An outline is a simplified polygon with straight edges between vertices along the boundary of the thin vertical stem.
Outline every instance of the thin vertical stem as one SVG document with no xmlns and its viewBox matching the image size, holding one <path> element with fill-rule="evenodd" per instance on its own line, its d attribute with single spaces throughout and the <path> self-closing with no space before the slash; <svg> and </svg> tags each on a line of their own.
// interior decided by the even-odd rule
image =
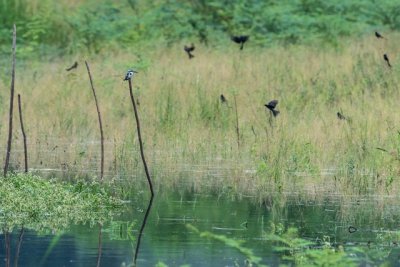
<svg viewBox="0 0 400 267">
<path fill-rule="evenodd" d="M 15 75 L 16 55 L 15 57 L 16 51 L 16 27 L 14 23 L 13 27 L 13 31 L 12 52 L 12 64 L 11 85 L 10 103 L 9 120 L 9 129 L 7 147 L 6 157 L 5 161 L 4 170 L 4 177 L 6 177 L 8 168 L 11 150 L 12 138 L 13 113 L 13 107 L 15 80 Z"/>
<path fill-rule="evenodd" d="M 132 88 L 132 83 L 130 78 L 129 83 L 129 87 L 131 100 L 133 107 L 136 121 L 137 131 L 139 142 L 141 156 L 143 163 L 146 175 L 150 189 L 151 193 L 151 196 L 154 196 L 154 194 L 152 182 L 150 176 L 145 158 L 142 140 L 141 135 L 141 131 L 139 119 L 137 110 L 136 105 L 136 103 L 134 99 Z"/>
<path fill-rule="evenodd" d="M 98 115 L 99 124 L 101 140 L 101 163 L 100 180 L 103 181 L 104 169 L 104 139 L 102 123 L 100 110 L 99 107 L 93 82 L 89 66 L 87 62 L 85 60 L 85 62 L 87 69 L 92 90 L 95 102 Z"/>
<path fill-rule="evenodd" d="M 28 162 L 27 145 L 26 135 L 25 132 L 24 127 L 22 114 L 22 110 L 21 99 L 20 94 L 18 94 L 18 102 L 19 114 L 21 129 L 23 137 L 24 149 L 24 155 L 25 169 L 25 173 L 29 172 L 28 171 Z"/>
<path fill-rule="evenodd" d="M 240 146 L 240 136 L 239 127 L 238 112 L 237 108 L 236 95 L 234 95 L 235 112 L 236 118 L 236 127 L 237 139 L 238 149 Z"/>
</svg>

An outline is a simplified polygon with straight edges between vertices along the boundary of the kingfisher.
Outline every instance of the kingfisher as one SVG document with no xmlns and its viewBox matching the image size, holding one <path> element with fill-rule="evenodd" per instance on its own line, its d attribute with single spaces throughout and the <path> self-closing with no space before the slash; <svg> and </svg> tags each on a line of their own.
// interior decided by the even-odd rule
<svg viewBox="0 0 400 267">
<path fill-rule="evenodd" d="M 124 81 L 131 80 L 131 79 L 134 75 L 134 73 L 139 73 L 136 71 L 132 70 L 128 70 L 128 71 L 124 79 Z"/>
</svg>

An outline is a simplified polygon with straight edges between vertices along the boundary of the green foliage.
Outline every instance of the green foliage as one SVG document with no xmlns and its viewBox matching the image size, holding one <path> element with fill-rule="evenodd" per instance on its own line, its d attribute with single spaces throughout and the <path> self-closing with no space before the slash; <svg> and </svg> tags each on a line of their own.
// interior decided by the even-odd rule
<svg viewBox="0 0 400 267">
<path fill-rule="evenodd" d="M 79 182 L 75 184 L 61 183 L 52 180 L 48 180 L 29 174 L 16 174 L 0 179 L 0 228 L 4 230 L 11 231 L 15 227 L 23 226 L 24 228 L 31 229 L 38 231 L 52 231 L 66 229 L 72 224 L 83 223 L 90 223 L 90 225 L 102 224 L 110 219 L 121 211 L 122 202 L 115 198 L 110 196 L 101 185 L 95 182 L 90 183 L 86 182 Z"/>
<path fill-rule="evenodd" d="M 45 54 L 51 52 L 67 53 L 84 52 L 97 53 L 106 48 L 117 49 L 162 41 L 167 44 L 189 39 L 196 39 L 203 43 L 225 43 L 229 41 L 228 35 L 239 34 L 249 34 L 253 43 L 260 45 L 268 45 L 272 43 L 280 43 L 287 44 L 312 42 L 316 40 L 339 46 L 338 37 L 361 34 L 365 32 L 384 28 L 395 30 L 400 28 L 400 7 L 391 0 L 380 1 L 378 5 L 374 0 L 352 1 L 337 0 L 333 1 L 287 0 L 282 1 L 240 0 L 230 1 L 211 0 L 213 1 L 197 0 L 187 1 L 163 0 L 152 2 L 141 0 L 124 2 L 124 1 L 101 0 L 77 1 L 73 4 L 63 1 L 51 1 L 5 0 L 0 2 L 0 16 L 3 21 L 0 30 L 0 46 L 2 52 L 8 51 L 12 26 L 13 22 L 17 24 L 19 49 L 20 55 Z"/>
<path fill-rule="evenodd" d="M 249 262 L 249 263 L 253 263 L 260 267 L 265 265 L 261 264 L 262 258 L 255 255 L 252 250 L 248 248 L 243 245 L 244 241 L 230 238 L 223 235 L 218 235 L 207 231 L 201 232 L 194 226 L 190 224 L 187 224 L 186 227 L 190 230 L 196 233 L 197 233 L 202 237 L 211 239 L 222 242 L 223 243 L 227 246 L 233 248 L 237 250 L 246 257 Z"/>
</svg>

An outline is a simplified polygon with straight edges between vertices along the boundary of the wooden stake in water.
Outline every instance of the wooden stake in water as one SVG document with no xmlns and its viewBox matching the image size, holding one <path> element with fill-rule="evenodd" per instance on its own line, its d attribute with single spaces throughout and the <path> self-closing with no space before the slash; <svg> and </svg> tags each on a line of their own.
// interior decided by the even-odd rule
<svg viewBox="0 0 400 267">
<path fill-rule="evenodd" d="M 100 180 L 103 181 L 104 171 L 104 139 L 102 123 L 100 110 L 99 107 L 93 82 L 89 66 L 87 62 L 85 61 L 86 66 L 89 77 L 90 83 L 92 90 L 94 98 L 97 111 L 98 115 L 99 124 L 101 140 L 101 165 L 100 176 Z"/>
<path fill-rule="evenodd" d="M 7 147 L 6 157 L 5 161 L 4 170 L 4 177 L 6 177 L 8 168 L 11 150 L 12 138 L 13 113 L 14 88 L 15 86 L 15 75 L 16 55 L 15 57 L 16 51 L 16 27 L 14 23 L 13 30 L 12 53 L 12 64 L 11 85 L 10 103 L 9 120 L 9 129 Z"/>
<path fill-rule="evenodd" d="M 145 171 L 152 197 L 154 196 L 153 186 L 152 183 L 145 158 L 142 140 L 141 135 L 141 131 L 139 119 L 137 110 L 136 105 L 136 103 L 134 99 L 132 88 L 132 83 L 131 79 L 133 78 L 131 78 L 127 81 L 129 82 L 129 86 L 131 101 L 133 106 L 135 117 L 137 129 L 138 138 L 139 142 L 141 156 L 143 163 Z"/>
<path fill-rule="evenodd" d="M 28 171 L 28 162 L 27 145 L 26 135 L 25 133 L 23 121 L 22 115 L 22 111 L 21 98 L 19 93 L 18 95 L 18 104 L 19 114 L 21 129 L 23 137 L 24 151 L 24 157 L 25 169 L 25 173 L 29 172 Z"/>
</svg>

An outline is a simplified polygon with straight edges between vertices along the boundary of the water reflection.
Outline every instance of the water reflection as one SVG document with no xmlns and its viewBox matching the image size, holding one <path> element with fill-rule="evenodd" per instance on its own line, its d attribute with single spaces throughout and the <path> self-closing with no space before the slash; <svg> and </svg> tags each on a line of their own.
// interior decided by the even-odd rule
<svg viewBox="0 0 400 267">
<path fill-rule="evenodd" d="M 329 198 L 317 200 L 285 199 L 275 199 L 262 205 L 250 198 L 238 200 L 227 196 L 201 195 L 190 193 L 162 194 L 148 203 L 143 201 L 144 196 L 134 196 L 127 212 L 115 220 L 92 228 L 82 225 L 72 227 L 57 238 L 53 235 L 38 235 L 33 231 L 17 229 L 8 235 L 1 235 L 1 242 L 4 246 L 0 256 L 7 259 L 8 266 L 37 266 L 41 262 L 41 266 L 95 266 L 132 266 L 137 258 L 137 266 L 155 266 L 159 261 L 171 267 L 186 264 L 193 266 L 244 266 L 248 257 L 241 251 L 214 237 L 225 237 L 227 241 L 239 241 L 240 245 L 251 250 L 254 255 L 261 258 L 260 263 L 275 266 L 287 262 L 276 249 L 277 241 L 271 242 L 271 232 L 285 234 L 290 227 L 298 228 L 298 236 L 313 243 L 313 248 L 322 248 L 327 241 L 335 248 L 343 247 L 345 251 L 356 246 L 363 254 L 354 253 L 355 257 L 363 257 L 372 263 L 379 264 L 388 261 L 393 265 L 399 264 L 398 259 L 400 235 L 397 231 L 400 212 L 396 199 L 371 198 L 346 202 L 339 198 Z M 203 233 L 208 231 L 213 237 L 205 237 L 186 227 L 190 224 Z M 147 225 L 142 224 L 143 217 L 147 218 Z M 145 229 L 145 234 L 140 236 L 140 229 Z M 349 227 L 353 227 L 358 230 L 349 232 Z"/>
</svg>

